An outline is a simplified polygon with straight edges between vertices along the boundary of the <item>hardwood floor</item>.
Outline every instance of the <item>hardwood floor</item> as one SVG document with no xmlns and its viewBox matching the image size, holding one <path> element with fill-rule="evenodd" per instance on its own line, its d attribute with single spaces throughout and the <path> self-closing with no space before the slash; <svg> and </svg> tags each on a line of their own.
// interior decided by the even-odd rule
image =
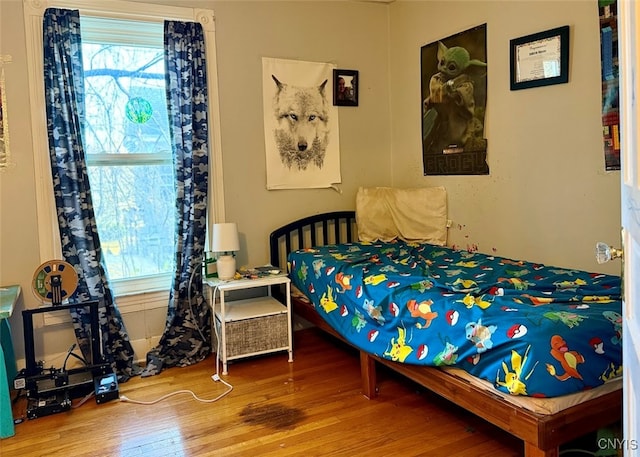
<svg viewBox="0 0 640 457">
<path fill-rule="evenodd" d="M 60 456 L 182 456 L 357 456 L 448 456 L 452 457 L 521 456 L 524 448 L 520 441 L 450 403 L 383 369 L 379 373 L 380 396 L 371 401 L 362 396 L 359 377 L 359 360 L 356 352 L 325 334 L 313 329 L 295 332 L 294 363 L 288 363 L 285 352 L 238 361 L 229 366 L 229 375 L 222 378 L 233 385 L 233 390 L 220 400 L 210 403 L 199 402 L 187 393 L 174 395 L 150 405 L 113 401 L 98 405 L 93 398 L 69 411 L 22 422 L 16 425 L 16 436 L 0 441 L 1 457 Z M 151 402 L 175 391 L 189 390 L 202 399 L 212 399 L 223 393 L 227 386 L 210 378 L 216 371 L 214 356 L 192 367 L 167 369 L 157 376 L 133 379 L 120 385 L 120 394 L 133 400 Z M 26 402 L 22 398 L 14 405 L 14 417 L 25 416 Z"/>
</svg>

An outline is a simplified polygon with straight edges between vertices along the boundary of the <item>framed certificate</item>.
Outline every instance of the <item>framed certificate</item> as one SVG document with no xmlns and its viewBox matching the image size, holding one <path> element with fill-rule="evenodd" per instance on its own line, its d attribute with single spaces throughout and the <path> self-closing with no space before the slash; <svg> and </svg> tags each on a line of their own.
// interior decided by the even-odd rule
<svg viewBox="0 0 640 457">
<path fill-rule="evenodd" d="M 569 52 L 569 25 L 510 40 L 510 90 L 516 90 L 568 82 Z"/>
</svg>

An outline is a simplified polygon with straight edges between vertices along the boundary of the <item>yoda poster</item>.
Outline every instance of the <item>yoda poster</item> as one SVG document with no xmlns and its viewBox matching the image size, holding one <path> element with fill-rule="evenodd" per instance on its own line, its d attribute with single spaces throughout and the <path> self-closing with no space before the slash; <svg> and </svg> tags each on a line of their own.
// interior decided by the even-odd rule
<svg viewBox="0 0 640 457">
<path fill-rule="evenodd" d="M 489 174 L 487 159 L 487 141 L 484 137 L 484 122 L 487 94 L 486 24 L 474 28 L 421 47 L 422 135 L 424 175 L 472 175 Z"/>
</svg>

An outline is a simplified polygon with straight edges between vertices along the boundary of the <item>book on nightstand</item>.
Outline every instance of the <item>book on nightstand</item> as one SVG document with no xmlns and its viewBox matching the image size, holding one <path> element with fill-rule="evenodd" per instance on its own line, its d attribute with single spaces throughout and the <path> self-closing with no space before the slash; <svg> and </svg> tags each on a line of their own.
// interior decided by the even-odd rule
<svg viewBox="0 0 640 457">
<path fill-rule="evenodd" d="M 254 279 L 268 277 L 272 276 L 281 275 L 282 273 L 280 269 L 271 265 L 262 265 L 264 266 L 250 267 L 244 267 L 240 268 L 236 274 L 236 279 Z"/>
</svg>

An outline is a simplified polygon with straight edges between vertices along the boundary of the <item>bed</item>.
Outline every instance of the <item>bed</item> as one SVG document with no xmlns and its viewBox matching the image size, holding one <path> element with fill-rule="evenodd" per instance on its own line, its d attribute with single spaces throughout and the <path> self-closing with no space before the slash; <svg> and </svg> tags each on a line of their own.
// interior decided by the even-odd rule
<svg viewBox="0 0 640 457">
<path fill-rule="evenodd" d="M 526 457 L 557 457 L 562 444 L 620 420 L 622 408 L 621 357 L 611 350 L 620 337 L 612 318 L 611 327 L 590 338 L 575 353 L 572 369 L 578 367 L 583 374 L 568 377 L 558 359 L 544 360 L 542 351 L 536 356 L 525 339 L 518 337 L 520 348 L 513 351 L 511 356 L 499 363 L 496 372 L 484 377 L 471 375 L 474 359 L 482 359 L 503 343 L 494 329 L 504 326 L 457 315 L 460 330 L 472 322 L 482 327 L 483 339 L 462 331 L 467 344 L 452 342 L 440 331 L 436 332 L 444 347 L 464 346 L 467 352 L 459 351 L 460 364 L 445 363 L 455 351 L 425 350 L 414 344 L 407 355 L 406 342 L 418 334 L 437 329 L 433 315 L 438 314 L 445 326 L 455 320 L 447 310 L 434 305 L 424 311 L 417 323 L 406 319 L 409 299 L 405 310 L 404 301 L 385 302 L 385 314 L 369 306 L 366 325 L 380 324 L 375 330 L 384 331 L 379 319 L 391 320 L 394 315 L 405 316 L 400 323 L 396 320 L 386 341 L 381 332 L 373 339 L 383 346 L 369 347 L 365 340 L 352 340 L 348 332 L 361 325 L 365 336 L 370 334 L 355 310 L 344 309 L 346 286 L 357 296 L 357 279 L 343 277 L 350 274 L 339 262 L 351 263 L 350 267 L 362 268 L 363 257 L 373 257 L 382 271 L 390 266 L 380 261 L 380 253 L 387 255 L 393 247 L 393 243 L 357 243 L 356 211 L 341 211 L 310 216 L 277 228 L 269 236 L 271 264 L 284 268 L 286 264 L 304 263 L 305 255 L 310 257 L 304 274 L 299 267 L 289 272 L 295 286 L 291 304 L 295 314 L 359 350 L 363 394 L 372 400 L 377 395 L 376 366 L 382 364 L 523 440 Z M 458 282 L 459 290 L 447 290 L 449 305 L 457 300 L 456 311 L 472 310 L 475 316 L 485 316 L 488 300 L 495 300 L 490 306 L 508 312 L 507 300 L 513 300 L 513 294 L 522 294 L 522 284 L 508 278 L 531 282 L 541 274 L 541 265 L 504 259 L 513 274 L 493 278 L 501 285 L 489 295 L 474 293 L 474 284 Z M 567 301 L 575 300 L 576 285 L 589 289 L 575 303 L 575 310 L 585 307 L 593 310 L 601 306 L 607 313 L 619 305 L 615 283 L 606 283 L 612 279 L 592 274 L 586 279 L 572 269 L 573 283 L 557 278 L 554 288 L 561 288 Z M 316 286 L 316 273 L 328 268 L 342 271 L 342 278 L 324 291 L 308 291 Z M 599 357 L 609 353 L 612 357 L 604 360 L 609 369 L 594 369 L 603 379 L 580 380 L 577 376 L 587 379 L 587 366 L 593 368 L 594 363 L 585 364 L 583 359 L 589 351 Z M 546 318 L 554 329 L 565 329 L 582 323 L 579 313 L 551 314 Z M 418 249 L 414 256 L 423 256 L 433 277 L 439 275 L 431 252 L 425 252 L 410 243 L 394 248 L 407 258 L 406 267 L 415 257 L 407 256 L 407 249 Z M 531 370 L 556 380 L 557 389 L 546 393 L 529 378 Z M 475 255 L 438 246 L 441 258 L 470 262 L 477 260 Z M 537 291 L 534 284 L 529 284 L 528 295 L 539 298 L 538 306 L 545 306 L 546 286 Z M 604 279 L 608 295 L 581 283 L 590 279 Z M 535 325 L 509 326 L 511 338 L 518 333 L 533 334 Z M 392 285 L 404 272 L 388 276 L 380 281 Z M 380 275 L 378 269 L 369 273 L 369 264 L 361 278 Z M 517 274 L 524 268 L 531 270 L 531 276 Z M 431 361 L 431 365 L 416 364 L 420 358 Z M 376 245 L 383 251 L 369 252 Z M 409 283 L 421 284 L 414 277 Z M 367 311 L 367 306 L 361 306 L 360 313 Z M 314 267 L 312 259 L 321 260 Z M 340 321 L 351 323 L 341 327 Z M 398 304 L 405 312 L 393 307 Z"/>
</svg>

